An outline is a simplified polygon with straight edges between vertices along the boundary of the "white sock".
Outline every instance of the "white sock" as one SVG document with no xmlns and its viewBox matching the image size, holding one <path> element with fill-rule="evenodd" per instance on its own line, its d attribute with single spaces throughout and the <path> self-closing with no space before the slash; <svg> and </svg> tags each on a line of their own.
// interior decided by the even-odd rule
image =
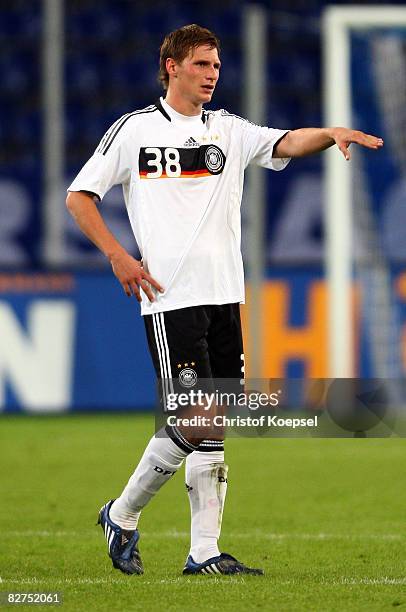
<svg viewBox="0 0 406 612">
<path fill-rule="evenodd" d="M 204 452 L 195 451 L 188 456 L 186 462 L 186 484 L 190 501 L 191 515 L 191 545 L 190 554 L 195 562 L 201 563 L 212 557 L 219 556 L 218 540 L 220 535 L 223 510 L 227 487 L 227 475 L 228 467 L 224 462 L 224 451 Z"/>
<path fill-rule="evenodd" d="M 109 512 L 111 520 L 125 530 L 133 530 L 137 528 L 139 517 L 142 509 L 156 493 L 171 477 L 179 468 L 188 453 L 180 448 L 162 431 L 158 434 L 162 437 L 153 437 L 148 444 L 138 465 L 128 482 L 120 497 L 115 500 L 111 507 Z"/>
</svg>

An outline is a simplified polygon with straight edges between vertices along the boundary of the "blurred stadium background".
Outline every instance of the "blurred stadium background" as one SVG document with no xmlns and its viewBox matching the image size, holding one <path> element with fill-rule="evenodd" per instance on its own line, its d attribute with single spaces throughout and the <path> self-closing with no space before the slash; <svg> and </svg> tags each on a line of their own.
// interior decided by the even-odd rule
<svg viewBox="0 0 406 612">
<path fill-rule="evenodd" d="M 263 580 L 181 577 L 180 573 L 189 545 L 189 510 L 182 474 L 173 478 L 141 516 L 141 548 L 147 574 L 132 581 L 111 568 L 100 529 L 94 525 L 99 506 L 119 493 L 154 430 L 151 410 L 155 401 L 155 384 L 138 305 L 125 297 L 105 260 L 78 231 L 65 209 L 65 190 L 111 123 L 122 114 L 154 102 L 161 92 L 156 79 L 159 46 L 164 33 L 193 21 L 213 29 L 222 40 L 222 76 L 212 104 L 275 127 L 294 128 L 340 122 L 384 137 L 386 148 L 378 153 L 353 152 L 352 164 L 346 164 L 337 151 L 292 162 L 284 172 L 250 171 L 243 202 L 244 249 L 250 298 L 244 310 L 249 375 L 280 378 L 321 378 L 338 375 L 403 379 L 406 365 L 406 152 L 406 35 L 400 19 L 379 1 L 368 5 L 380 11 L 381 27 L 364 27 L 350 28 L 320 0 L 271 0 L 254 4 L 236 1 L 24 0 L 0 1 L 0 491 L 0 605 L 5 591 L 63 592 L 66 610 L 194 610 L 269 610 L 376 611 L 405 605 L 405 456 L 403 439 L 353 440 L 237 438 L 226 440 L 230 480 L 221 546 L 249 564 L 266 568 Z M 136 253 L 119 187 L 108 193 L 101 207 L 108 224 L 129 251 Z M 364 5 L 341 2 L 334 7 L 355 10 L 357 20 Z M 404 1 L 392 4 L 405 12 Z M 382 26 L 391 13 L 392 26 Z"/>
<path fill-rule="evenodd" d="M 222 42 L 222 74 L 212 105 L 255 119 L 261 114 L 266 125 L 284 128 L 324 125 L 326 117 L 323 108 L 326 93 L 322 67 L 323 12 L 328 4 L 319 0 L 246 3 L 229 0 L 222 2 L 150 2 L 118 0 L 32 0 L 0 1 L 1 128 L 0 215 L 0 411 L 37 413 L 109 409 L 149 409 L 155 402 L 154 378 L 136 302 L 125 298 L 106 261 L 77 230 L 64 207 L 65 189 L 113 121 L 128 111 L 153 103 L 161 93 L 156 77 L 159 45 L 165 33 L 193 21 L 215 30 Z M 352 240 L 334 246 L 333 260 L 341 260 L 349 252 L 354 279 L 352 286 L 355 308 L 351 323 L 353 351 L 343 349 L 341 362 L 351 364 L 345 374 L 393 378 L 405 375 L 406 225 L 405 141 L 406 113 L 406 32 L 394 27 L 351 34 L 351 58 L 352 126 L 385 137 L 385 152 L 357 155 L 352 166 L 352 186 L 357 214 L 351 221 Z M 325 161 L 330 154 L 342 164 L 337 151 L 292 162 L 284 173 L 261 172 L 248 182 L 244 204 L 244 250 L 251 287 L 253 316 L 245 315 L 250 372 L 266 377 L 326 377 L 338 372 L 331 367 L 331 331 L 346 336 L 329 314 L 326 234 Z M 262 53 L 261 98 L 254 112 L 247 25 L 250 11 L 259 9 L 265 41 Z M 119 187 L 110 192 L 101 206 L 108 224 L 128 250 L 137 253 Z M 264 181 L 264 218 L 251 217 L 250 211 L 258 209 L 252 184 Z M 250 336 L 261 339 L 260 345 L 250 342 L 249 321 L 258 321 Z M 263 230 L 257 241 L 251 227 L 257 223 Z"/>
</svg>

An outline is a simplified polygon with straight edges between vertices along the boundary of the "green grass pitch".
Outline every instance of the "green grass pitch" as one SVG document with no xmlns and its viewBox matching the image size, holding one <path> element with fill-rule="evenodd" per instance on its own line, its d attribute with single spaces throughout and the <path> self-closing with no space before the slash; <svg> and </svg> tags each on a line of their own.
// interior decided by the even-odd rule
<svg viewBox="0 0 406 612">
<path fill-rule="evenodd" d="M 63 592 L 63 610 L 155 611 L 264 610 L 287 611 L 333 611 L 406 609 L 406 452 L 405 439 L 228 439 L 225 452 L 229 466 L 229 486 L 220 548 L 251 565 L 265 568 L 265 577 L 182 577 L 181 572 L 188 549 L 189 507 L 182 473 L 177 474 L 145 509 L 140 521 L 140 547 L 145 567 L 145 575 L 127 577 L 112 568 L 100 527 L 95 526 L 98 510 L 105 501 L 119 494 L 154 429 L 151 416 L 98 415 L 51 417 L 0 417 L 0 591 L 27 592 Z"/>
</svg>

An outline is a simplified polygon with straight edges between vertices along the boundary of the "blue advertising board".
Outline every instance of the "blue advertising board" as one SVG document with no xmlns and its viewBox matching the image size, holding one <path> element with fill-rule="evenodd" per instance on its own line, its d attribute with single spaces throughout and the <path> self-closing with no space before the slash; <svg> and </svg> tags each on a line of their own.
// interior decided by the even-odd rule
<svg viewBox="0 0 406 612">
<path fill-rule="evenodd" d="M 147 346 L 143 322 L 135 298 L 126 298 L 112 273 L 82 273 L 69 274 L 0 274 L 0 411 L 59 412 L 67 410 L 132 409 L 147 409 L 153 407 L 155 395 L 155 377 Z"/>
<path fill-rule="evenodd" d="M 137 300 L 126 296 L 112 273 L 106 271 L 69 273 L 0 273 L 0 412 L 23 412 L 35 413 L 110 410 L 152 410 L 156 401 L 156 380 L 147 344 L 144 326 Z M 320 267 L 312 269 L 275 268 L 263 288 L 264 325 L 262 337 L 261 376 L 265 378 L 329 378 L 328 341 L 328 289 Z M 399 267 L 392 279 L 395 294 L 399 328 L 395 347 L 399 355 L 398 369 L 402 378 L 406 369 L 406 271 Z M 369 332 L 361 316 L 356 315 L 355 368 L 354 376 L 379 377 L 379 372 L 374 370 Z M 249 322 L 246 308 L 242 308 L 245 340 L 249 340 Z M 250 353 L 246 357 L 247 373 L 250 377 Z M 358 290 L 354 284 L 354 296 Z"/>
</svg>

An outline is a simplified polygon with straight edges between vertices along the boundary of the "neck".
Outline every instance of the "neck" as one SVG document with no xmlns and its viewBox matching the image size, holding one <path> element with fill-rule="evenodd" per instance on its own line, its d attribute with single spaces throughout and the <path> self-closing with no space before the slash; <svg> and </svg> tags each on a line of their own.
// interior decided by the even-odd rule
<svg viewBox="0 0 406 612">
<path fill-rule="evenodd" d="M 198 102 L 194 102 L 184 98 L 176 92 L 169 88 L 166 95 L 165 100 L 175 111 L 183 115 L 188 116 L 194 116 L 201 115 L 202 111 L 202 103 Z"/>
</svg>

